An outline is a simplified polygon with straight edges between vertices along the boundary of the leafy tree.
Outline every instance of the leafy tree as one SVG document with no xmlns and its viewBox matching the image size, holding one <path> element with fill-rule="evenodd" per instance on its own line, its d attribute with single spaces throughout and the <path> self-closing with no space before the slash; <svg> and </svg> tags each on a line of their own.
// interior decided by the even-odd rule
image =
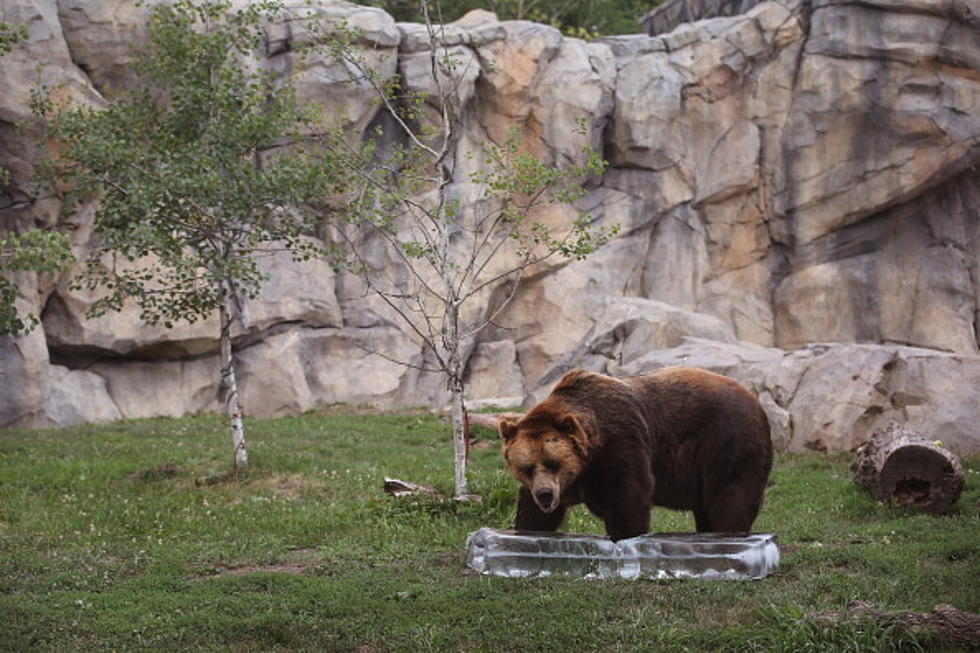
<svg viewBox="0 0 980 653">
<path fill-rule="evenodd" d="M 364 147 L 337 130 L 326 148 L 343 164 L 355 190 L 342 210 L 348 219 L 334 221 L 336 233 L 349 257 L 340 263 L 359 273 L 369 289 L 395 313 L 421 343 L 427 355 L 420 369 L 442 374 L 449 392 L 454 445 L 455 497 L 467 497 L 464 374 L 470 352 L 479 332 L 493 323 L 514 296 L 528 270 L 553 257 L 584 258 L 617 231 L 592 227 L 589 216 L 581 213 L 569 227 L 557 230 L 545 224 L 540 210 L 549 202 L 569 205 L 582 195 L 582 178 L 602 172 L 606 163 L 594 152 L 584 152 L 580 163 L 561 169 L 539 159 L 527 149 L 516 127 L 505 141 L 470 153 L 459 152 L 461 106 L 457 91 L 465 66 L 441 40 L 424 1 L 422 5 L 431 44 L 428 82 L 436 91 L 428 96 L 405 89 L 397 80 L 381 79 L 351 46 L 357 35 L 343 27 L 327 40 L 333 53 L 369 81 L 396 128 L 389 135 L 377 131 Z M 365 243 L 381 243 L 397 263 L 397 269 L 375 270 L 364 251 Z M 480 157 L 474 173 L 463 173 L 460 164 L 462 157 Z M 489 315 L 478 311 L 492 294 L 496 297 Z M 461 187 L 477 189 L 465 202 L 459 196 Z"/>
<path fill-rule="evenodd" d="M 169 327 L 179 320 L 195 321 L 219 313 L 221 374 L 234 445 L 235 470 L 245 470 L 247 457 L 230 331 L 233 317 L 240 316 L 242 297 L 256 297 L 265 278 L 258 265 L 260 255 L 285 248 L 298 258 L 308 258 L 318 250 L 307 237 L 318 215 L 311 205 L 330 191 L 335 178 L 326 161 L 308 156 L 294 143 L 311 128 L 312 117 L 300 109 L 288 79 L 275 88 L 272 77 L 257 66 L 263 48 L 263 26 L 284 11 L 279 1 L 254 2 L 240 9 L 223 0 L 180 1 L 155 7 L 149 19 L 146 46 L 134 64 L 140 83 L 110 100 L 105 108 L 55 107 L 43 89 L 35 95 L 35 113 L 47 119 L 48 135 L 58 146 L 42 172 L 64 190 L 67 201 L 88 199 L 97 190 L 99 203 L 95 219 L 96 247 L 78 284 L 92 289 L 101 288 L 106 293 L 90 307 L 90 316 L 121 309 L 125 300 L 133 299 L 145 322 Z"/>
<path fill-rule="evenodd" d="M 31 229 L 19 235 L 11 234 L 4 238 L 0 238 L 0 335 L 20 335 L 30 331 L 40 322 L 34 314 L 20 315 L 16 307 L 17 289 L 14 283 L 8 276 L 11 272 L 28 271 L 43 273 L 57 273 L 66 268 L 74 259 L 71 253 L 68 236 L 62 233 L 37 229 Z"/>
<path fill-rule="evenodd" d="M 20 271 L 55 273 L 61 271 L 72 262 L 69 240 L 66 234 L 37 229 L 31 229 L 20 235 L 11 233 L 0 239 L 0 335 L 18 335 L 31 331 L 38 323 L 37 317 L 31 314 L 21 316 L 16 309 L 17 288 L 11 279 L 12 273 Z M 0 23 L 0 56 L 8 54 L 14 46 L 28 38 L 26 25 L 13 26 L 6 23 Z M 0 169 L 0 186 L 11 182 L 8 170 Z"/>
</svg>

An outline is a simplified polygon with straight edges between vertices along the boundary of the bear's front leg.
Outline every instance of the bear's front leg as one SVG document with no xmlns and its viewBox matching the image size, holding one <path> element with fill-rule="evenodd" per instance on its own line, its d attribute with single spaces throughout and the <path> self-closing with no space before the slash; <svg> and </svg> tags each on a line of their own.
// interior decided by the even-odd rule
<svg viewBox="0 0 980 653">
<path fill-rule="evenodd" d="M 591 479 L 585 502 L 590 511 L 604 522 L 607 534 L 611 540 L 616 541 L 649 533 L 654 481 L 644 455 L 637 455 L 628 465 L 623 461 Z"/>
<path fill-rule="evenodd" d="M 616 541 L 638 536 L 649 532 L 651 502 L 645 495 L 634 495 L 622 497 L 620 501 L 612 502 L 604 502 L 600 505 L 593 503 L 588 505 L 591 511 L 602 519 L 605 525 L 607 534 L 611 540 Z"/>
<path fill-rule="evenodd" d="M 605 519 L 605 523 L 607 534 L 612 541 L 617 541 L 634 537 L 648 533 L 650 521 L 648 506 L 646 516 L 634 513 L 611 515 Z"/>
<path fill-rule="evenodd" d="M 515 530 L 544 531 L 556 531 L 563 521 L 568 508 L 561 504 L 549 513 L 543 512 L 534 501 L 530 491 L 522 485 L 519 491 L 515 524 Z"/>
</svg>

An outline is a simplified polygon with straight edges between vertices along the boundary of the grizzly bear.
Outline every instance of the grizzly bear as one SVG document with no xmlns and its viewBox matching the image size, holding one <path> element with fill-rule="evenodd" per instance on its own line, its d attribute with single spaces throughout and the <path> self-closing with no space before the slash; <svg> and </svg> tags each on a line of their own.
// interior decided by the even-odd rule
<svg viewBox="0 0 980 653">
<path fill-rule="evenodd" d="M 605 523 L 607 535 L 614 541 L 649 532 L 651 505 L 693 511 L 697 532 L 747 533 L 759 512 L 773 459 L 768 419 L 756 397 L 732 379 L 691 367 L 668 367 L 652 373 L 620 379 L 580 370 L 569 371 L 560 380 L 550 395 L 521 418 L 501 418 L 502 454 L 510 472 L 520 483 L 515 527 L 519 530 L 554 531 L 560 526 L 569 507 L 582 502 Z"/>
</svg>

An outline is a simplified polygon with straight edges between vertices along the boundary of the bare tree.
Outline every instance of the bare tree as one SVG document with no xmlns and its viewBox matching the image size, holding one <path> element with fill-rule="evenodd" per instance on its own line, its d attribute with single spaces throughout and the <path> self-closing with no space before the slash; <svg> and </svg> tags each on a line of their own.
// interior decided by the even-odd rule
<svg viewBox="0 0 980 653">
<path fill-rule="evenodd" d="M 558 203 L 569 207 L 583 194 L 581 180 L 604 170 L 605 162 L 594 151 L 583 152 L 583 163 L 559 169 L 529 152 L 516 126 L 502 143 L 493 143 L 474 152 L 461 152 L 461 86 L 470 70 L 459 49 L 447 46 L 443 27 L 434 20 L 425 1 L 422 6 L 429 43 L 426 83 L 429 94 L 404 88 L 400 79 L 381 79 L 356 52 L 356 33 L 343 25 L 323 41 L 333 55 L 371 85 L 394 127 L 384 134 L 379 128 L 365 146 L 337 128 L 325 142 L 334 160 L 345 162 L 354 190 L 338 210 L 347 219 L 332 221 L 342 256 L 337 262 L 360 275 L 368 289 L 396 314 L 427 353 L 419 369 L 442 373 L 450 399 L 454 447 L 455 497 L 467 498 L 464 374 L 472 346 L 481 330 L 492 324 L 511 301 L 527 271 L 553 257 L 584 258 L 617 231 L 593 227 L 589 216 L 578 211 L 571 223 L 556 227 L 545 223 L 543 206 Z M 396 264 L 386 270 L 371 264 L 364 244 L 380 242 Z"/>
</svg>

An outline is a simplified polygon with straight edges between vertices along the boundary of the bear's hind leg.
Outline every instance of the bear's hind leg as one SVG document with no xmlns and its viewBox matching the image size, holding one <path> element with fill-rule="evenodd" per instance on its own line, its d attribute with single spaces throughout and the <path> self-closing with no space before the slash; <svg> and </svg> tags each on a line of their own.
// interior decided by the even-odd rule
<svg viewBox="0 0 980 653">
<path fill-rule="evenodd" d="M 708 504 L 695 511 L 695 519 L 698 532 L 741 533 L 748 533 L 761 507 L 762 499 L 762 492 L 754 488 L 747 488 L 738 484 L 731 484 L 717 491 L 709 500 Z"/>
</svg>

